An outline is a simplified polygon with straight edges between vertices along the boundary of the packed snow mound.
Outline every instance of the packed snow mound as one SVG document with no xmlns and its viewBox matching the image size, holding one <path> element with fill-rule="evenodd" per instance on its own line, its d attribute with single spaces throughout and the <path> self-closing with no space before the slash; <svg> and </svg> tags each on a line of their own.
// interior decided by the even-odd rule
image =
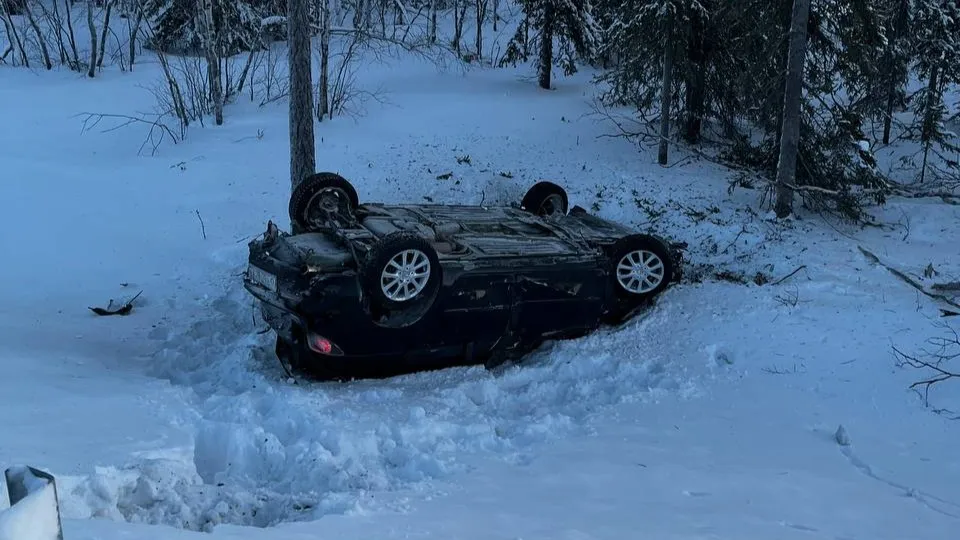
<svg viewBox="0 0 960 540">
<path fill-rule="evenodd" d="M 73 479 L 64 510 L 73 517 L 95 516 L 203 530 L 225 523 L 265 527 L 286 521 L 315 519 L 323 515 L 353 513 L 371 505 L 392 504 L 373 495 L 416 485 L 428 489 L 423 481 L 469 470 L 472 457 L 493 455 L 520 466 L 532 459 L 536 445 L 588 427 L 590 416 L 624 401 L 654 400 L 663 395 L 696 396 L 695 376 L 678 360 L 665 355 L 662 343 L 669 338 L 669 324 L 681 308 L 671 304 L 669 292 L 660 306 L 619 330 L 603 330 L 580 340 L 555 343 L 533 354 L 525 363 L 494 374 L 481 367 L 457 368 L 382 380 L 347 383 L 289 382 L 273 354 L 273 333 L 259 333 L 265 326 L 255 315 L 252 303 L 238 279 L 220 284 L 222 295 L 202 301 L 201 317 L 179 333 L 156 332 L 165 341 L 151 362 L 153 374 L 183 388 L 196 409 L 196 417 L 182 419 L 195 427 L 195 444 L 177 455 L 154 456 L 120 469 L 101 469 L 87 478 Z M 235 260 L 226 275 L 238 275 L 240 261 Z"/>
</svg>

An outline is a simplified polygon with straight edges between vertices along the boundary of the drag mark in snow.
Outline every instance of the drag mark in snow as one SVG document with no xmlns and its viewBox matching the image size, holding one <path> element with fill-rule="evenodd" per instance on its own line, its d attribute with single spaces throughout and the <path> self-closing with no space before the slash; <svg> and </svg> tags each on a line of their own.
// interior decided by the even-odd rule
<svg viewBox="0 0 960 540">
<path fill-rule="evenodd" d="M 950 517 L 960 519 L 960 504 L 955 503 L 917 489 L 882 477 L 876 474 L 869 465 L 860 459 L 852 450 L 850 446 L 841 446 L 840 450 L 853 466 L 866 476 L 900 491 L 906 496 L 915 500 L 922 505 L 935 512 Z M 949 507 L 956 510 L 949 511 L 937 506 Z"/>
</svg>

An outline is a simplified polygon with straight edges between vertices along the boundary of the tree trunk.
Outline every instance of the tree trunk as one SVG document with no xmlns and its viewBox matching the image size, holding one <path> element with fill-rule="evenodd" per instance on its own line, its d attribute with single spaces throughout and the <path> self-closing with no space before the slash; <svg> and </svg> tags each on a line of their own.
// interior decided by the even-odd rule
<svg viewBox="0 0 960 540">
<path fill-rule="evenodd" d="M 460 55 L 460 48 L 464 22 L 464 18 L 466 10 L 466 0 L 454 0 L 453 6 L 454 18 L 454 31 L 453 46 L 459 58 Z"/>
<path fill-rule="evenodd" d="M 885 145 L 889 144 L 892 125 L 892 119 L 896 97 L 897 83 L 891 79 L 888 83 L 887 94 L 887 101 L 885 109 L 882 143 Z"/>
<path fill-rule="evenodd" d="M 223 125 L 223 107 L 224 97 L 221 83 L 220 62 L 217 45 L 217 34 L 213 14 L 213 0 L 197 0 L 197 15 L 207 67 L 207 77 L 210 103 L 213 109 L 216 125 Z"/>
<path fill-rule="evenodd" d="M 674 63 L 674 45 L 673 41 L 674 23 L 674 14 L 672 9 L 667 8 L 663 23 L 666 36 L 664 45 L 660 113 L 660 136 L 658 154 L 658 163 L 666 166 L 668 159 L 670 128 L 670 119 Z"/>
<path fill-rule="evenodd" d="M 60 64 L 69 66 L 74 69 L 66 50 L 64 36 L 62 21 L 59 12 L 59 3 L 55 0 L 52 3 L 50 13 L 44 8 L 43 16 L 44 20 L 53 23 L 55 27 Z"/>
<path fill-rule="evenodd" d="M 90 37 L 91 46 L 89 66 L 87 74 L 90 79 L 95 77 L 96 64 L 98 56 L 98 40 L 94 16 L 94 5 L 92 1 L 87 1 L 87 20 Z"/>
<path fill-rule="evenodd" d="M 310 19 L 309 0 L 287 0 L 288 57 L 290 74 L 289 92 L 290 175 L 292 188 L 296 186 L 309 175 L 315 173 L 315 147 L 313 113 L 313 94 L 311 64 Z"/>
<path fill-rule="evenodd" d="M 244 67 L 241 73 L 235 92 L 238 95 L 242 93 L 254 59 L 257 56 L 258 48 L 255 47 L 250 50 Z"/>
<path fill-rule="evenodd" d="M 365 0 L 357 0 L 353 17 L 353 27 L 358 30 L 364 27 L 364 15 L 366 12 L 366 5 L 367 5 Z"/>
<path fill-rule="evenodd" d="M 404 5 L 398 0 L 394 0 L 394 10 L 395 14 L 394 21 L 394 26 L 402 26 L 406 24 L 405 9 Z"/>
<path fill-rule="evenodd" d="M 67 28 L 67 33 L 75 67 L 73 69 L 79 72 L 81 63 L 80 57 L 76 41 L 76 34 L 73 27 L 72 20 L 72 4 L 71 0 L 64 0 L 65 16 Z"/>
<path fill-rule="evenodd" d="M 792 214 L 793 192 L 791 187 L 795 182 L 800 130 L 800 117 L 807 39 L 807 27 L 809 16 L 810 0 L 794 0 L 793 13 L 791 25 L 782 117 L 783 121 L 782 125 L 777 172 L 777 184 L 775 210 L 777 217 L 783 218 Z"/>
<path fill-rule="evenodd" d="M 23 41 L 20 37 L 7 5 L 3 4 L 3 13 L 5 27 L 8 34 L 8 36 L 13 36 L 8 39 L 11 43 L 11 47 L 15 45 L 20 54 L 24 67 L 30 68 L 29 58 L 26 53 Z"/>
<path fill-rule="evenodd" d="M 136 10 L 137 10 L 133 25 L 130 28 L 129 33 L 130 37 L 129 42 L 129 61 L 130 69 L 132 72 L 135 59 L 137 38 L 143 17 L 143 10 L 137 5 Z"/>
<path fill-rule="evenodd" d="M 218 49 L 215 30 L 211 24 L 210 26 L 207 51 L 206 55 L 207 61 L 208 78 L 211 98 L 214 110 L 215 124 L 221 126 L 224 122 L 223 112 L 224 104 L 224 94 L 221 82 L 220 55 Z M 213 20 L 212 15 L 211 0 L 206 0 L 208 8 L 211 12 L 209 19 L 212 24 Z"/>
<path fill-rule="evenodd" d="M 690 38 L 687 45 L 687 68 L 685 81 L 686 93 L 684 137 L 685 141 L 691 144 L 699 142 L 702 130 L 702 124 L 705 111 L 706 81 L 706 24 L 700 11 L 694 9 L 691 14 L 690 29 Z"/>
<path fill-rule="evenodd" d="M 476 33 L 475 38 L 476 56 L 478 61 L 483 58 L 482 47 L 483 49 L 483 22 L 485 18 L 487 5 L 486 0 L 475 0 L 476 14 Z"/>
<path fill-rule="evenodd" d="M 936 114 L 937 105 L 940 99 L 938 91 L 939 66 L 932 66 L 926 91 L 924 117 L 922 122 L 921 137 L 920 141 L 926 143 L 932 139 L 937 121 Z"/>
<path fill-rule="evenodd" d="M 528 14 L 526 14 L 522 23 L 523 27 L 523 43 L 522 52 L 524 61 L 527 61 L 529 57 L 529 35 L 530 19 Z"/>
<path fill-rule="evenodd" d="M 780 52 L 780 58 L 777 67 L 777 92 L 773 95 L 779 98 L 784 95 L 786 86 L 786 78 L 783 74 L 788 70 L 790 40 L 788 36 L 788 39 L 784 39 Z M 780 2 L 779 6 L 781 19 L 785 33 L 789 34 L 792 23 L 793 12 L 791 7 L 797 0 L 777 0 Z M 776 117 L 775 128 L 775 140 L 778 145 L 782 137 L 783 115 L 782 101 L 777 108 L 775 112 Z"/>
<path fill-rule="evenodd" d="M 53 66 L 45 38 L 34 16 L 27 3 L 23 1 L 22 9 L 27 18 L 30 25 L 36 35 L 39 44 L 46 69 L 51 70 Z"/>
<path fill-rule="evenodd" d="M 329 0 L 320 0 L 321 33 L 320 36 L 320 68 L 318 90 L 317 119 L 322 122 L 325 115 L 332 118 L 332 114 L 329 97 L 329 50 L 331 31 Z"/>
<path fill-rule="evenodd" d="M 112 10 L 113 3 L 111 2 L 106 5 L 106 7 L 103 26 L 101 30 L 101 36 L 100 41 L 101 45 L 97 62 L 98 69 L 102 69 L 105 56 L 107 36 L 108 34 Z M 121 70 L 123 69 L 122 62 L 122 53 L 121 56 Z"/>
<path fill-rule="evenodd" d="M 29 61 L 24 49 L 23 44 L 15 25 L 11 17 L 11 6 L 4 0 L 0 0 L 0 13 L 2 16 L 8 38 L 11 43 L 9 48 L 16 48 L 20 54 L 21 60 L 24 64 L 24 66 L 29 68 Z"/>
<path fill-rule="evenodd" d="M 496 32 L 498 31 L 499 13 L 499 0 L 493 0 L 493 7 L 492 5 L 493 13 L 493 31 Z"/>
<path fill-rule="evenodd" d="M 388 0 L 380 0 L 378 7 L 379 15 L 380 18 L 381 34 L 382 37 L 386 37 L 386 13 L 389 7 Z"/>
<path fill-rule="evenodd" d="M 906 45 L 905 41 L 908 37 L 911 0 L 901 0 L 896 4 L 892 16 L 894 20 L 893 27 L 893 34 L 890 39 L 892 49 L 886 61 L 898 76 L 902 73 L 898 68 L 907 66 L 902 64 L 896 67 L 896 63 L 905 61 L 902 57 L 898 58 L 899 47 Z M 897 79 L 893 77 L 889 77 L 887 89 L 887 101 L 884 113 L 883 144 L 889 144 L 892 125 L 892 118 L 899 89 L 904 85 L 903 79 Z"/>
<path fill-rule="evenodd" d="M 549 90 L 552 76 L 553 53 L 553 44 L 555 17 L 554 8 L 549 1 L 544 4 L 543 25 L 541 29 L 539 58 L 538 65 L 538 81 L 540 88 Z"/>
<path fill-rule="evenodd" d="M 429 35 L 429 39 L 430 43 L 436 43 L 437 37 L 437 17 L 438 13 L 437 6 L 437 0 L 430 0 L 429 8 L 430 12 Z"/>
</svg>

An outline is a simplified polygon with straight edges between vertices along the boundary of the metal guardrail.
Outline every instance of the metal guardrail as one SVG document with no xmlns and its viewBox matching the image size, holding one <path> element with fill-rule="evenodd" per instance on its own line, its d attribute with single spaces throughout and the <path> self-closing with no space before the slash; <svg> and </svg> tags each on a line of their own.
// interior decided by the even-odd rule
<svg viewBox="0 0 960 540">
<path fill-rule="evenodd" d="M 49 532 L 53 528 L 49 525 L 55 522 L 55 540 L 63 540 L 62 526 L 56 482 L 54 476 L 44 471 L 28 466 L 15 466 L 5 470 L 5 477 L 10 506 L 8 510 L 0 511 L 0 527 L 4 526 L 4 521 L 17 527 L 23 527 L 25 524 L 19 522 L 20 519 L 31 519 L 42 523 L 31 523 L 28 529 Z M 37 503 L 36 510 L 39 515 L 30 512 L 26 518 L 11 514 L 3 517 L 3 513 L 14 512 L 30 503 Z M 47 540 L 48 536 L 38 536 L 38 539 Z M 41 494 L 46 491 L 50 496 L 45 497 Z M 36 496 L 36 500 L 32 501 L 26 499 Z"/>
</svg>

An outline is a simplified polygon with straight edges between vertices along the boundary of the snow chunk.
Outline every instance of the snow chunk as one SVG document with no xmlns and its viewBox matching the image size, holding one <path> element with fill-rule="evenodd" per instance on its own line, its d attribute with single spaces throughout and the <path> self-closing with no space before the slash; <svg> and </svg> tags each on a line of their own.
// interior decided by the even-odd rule
<svg viewBox="0 0 960 540">
<path fill-rule="evenodd" d="M 834 435 L 835 441 L 841 446 L 850 446 L 851 442 L 849 435 L 844 426 L 840 424 Z"/>
</svg>

